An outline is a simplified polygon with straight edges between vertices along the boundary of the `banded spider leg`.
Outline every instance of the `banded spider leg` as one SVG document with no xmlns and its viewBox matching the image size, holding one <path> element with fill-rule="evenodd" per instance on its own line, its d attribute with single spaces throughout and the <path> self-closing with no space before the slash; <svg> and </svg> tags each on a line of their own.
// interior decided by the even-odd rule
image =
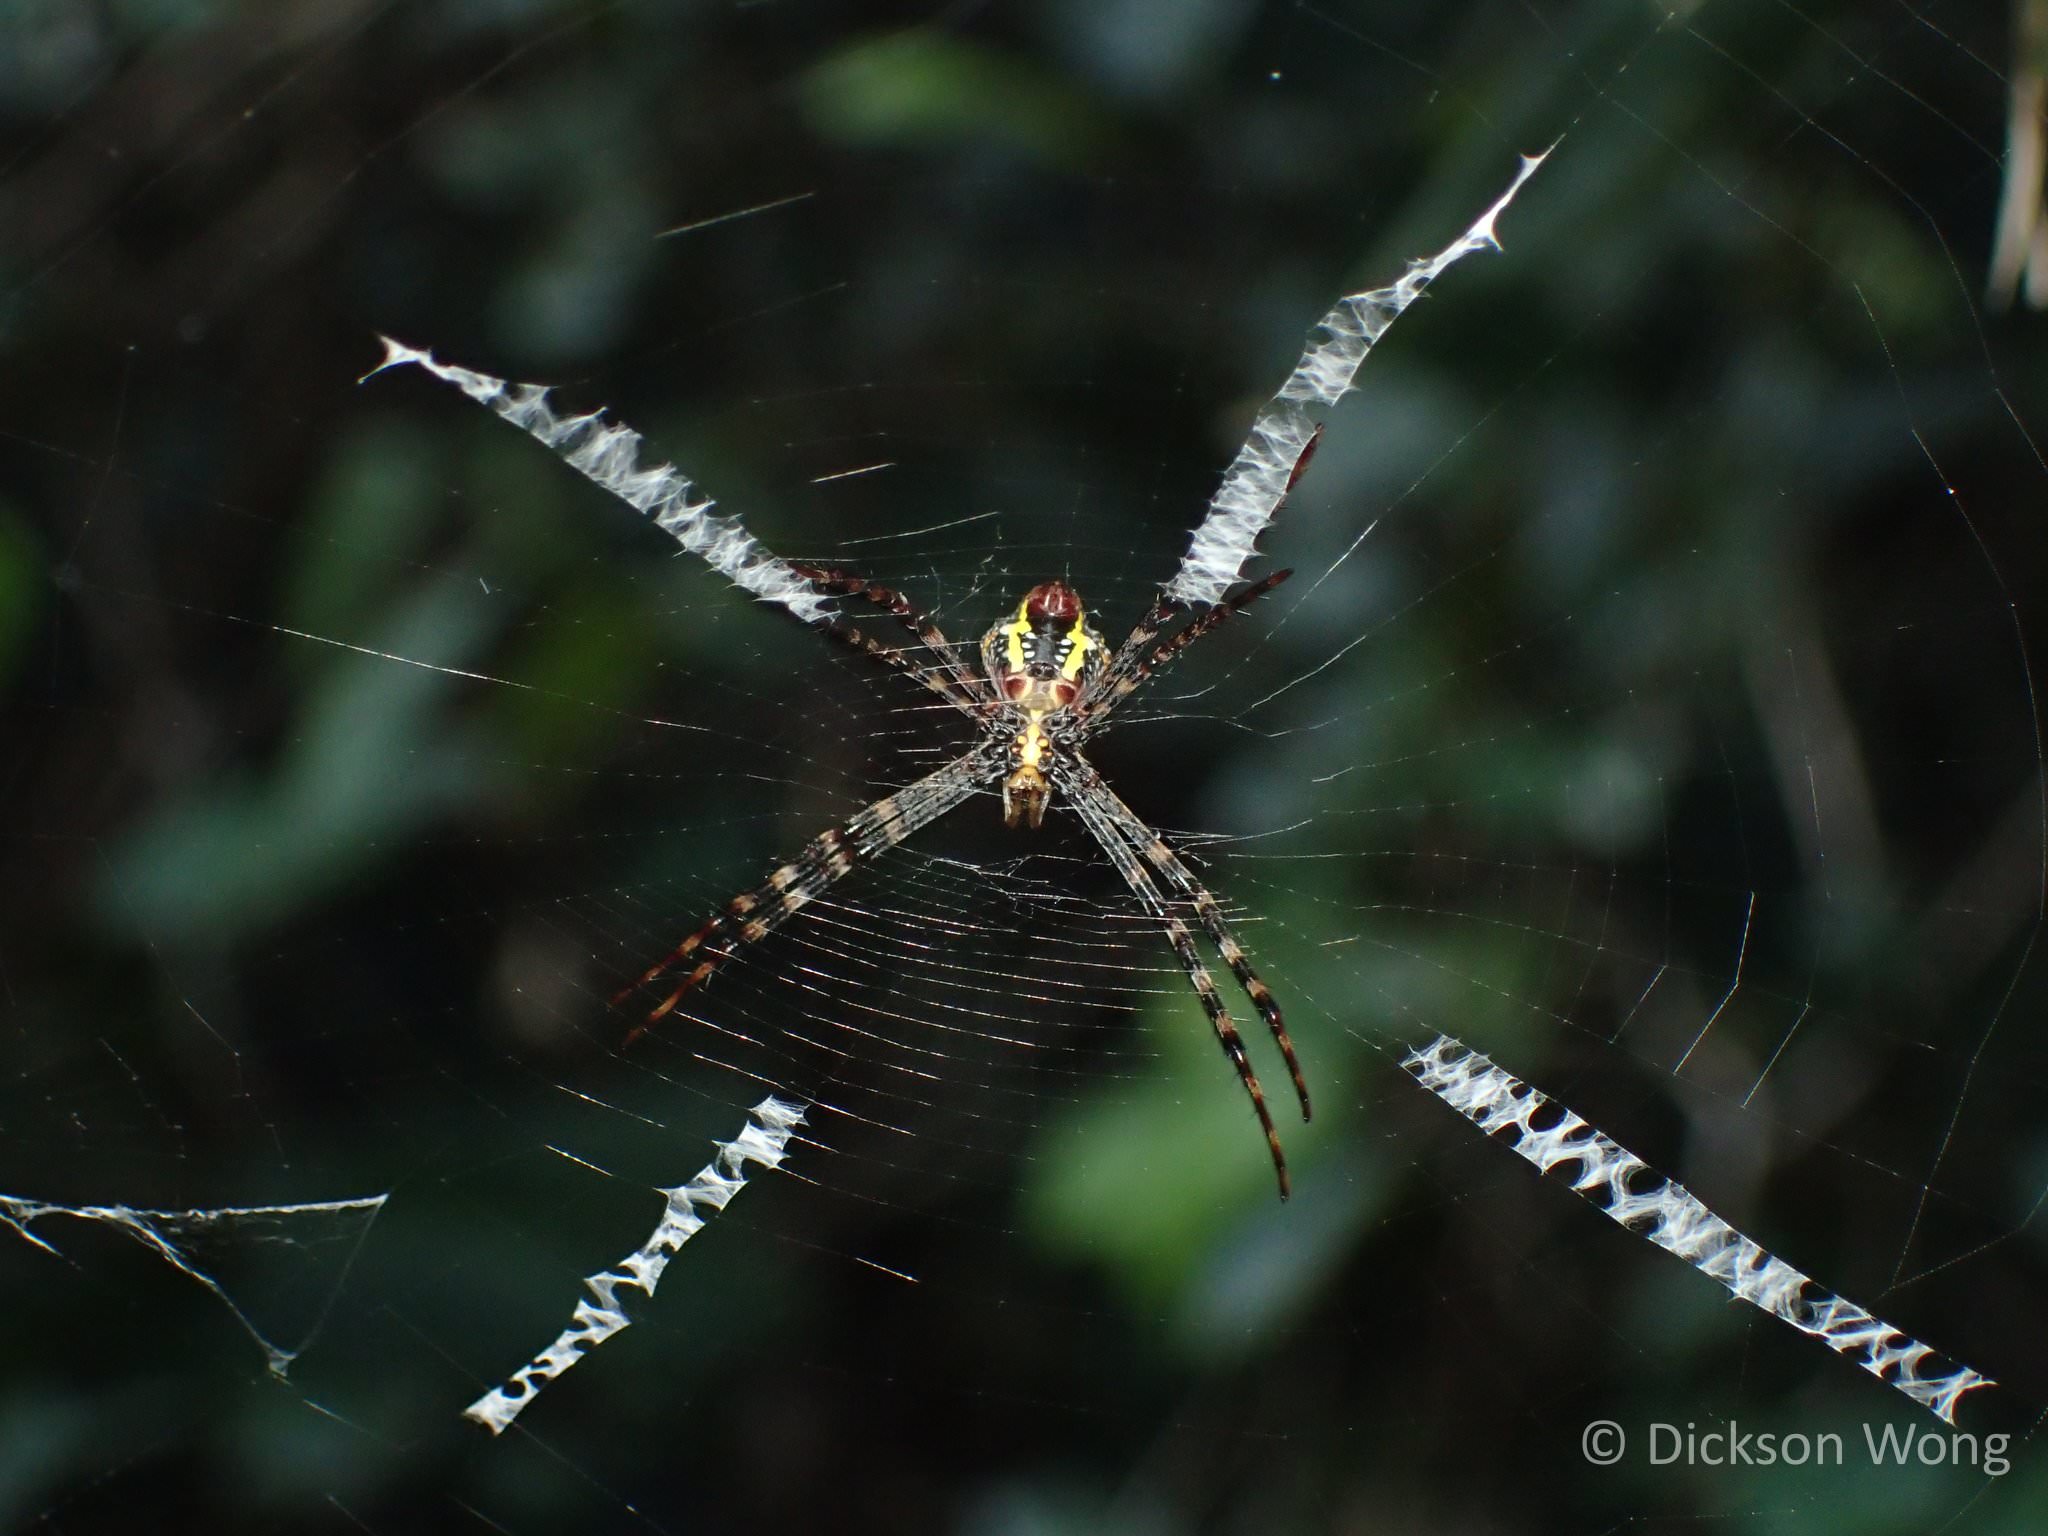
<svg viewBox="0 0 2048 1536">
<path fill-rule="evenodd" d="M 825 568 L 799 564 L 791 567 L 818 590 L 862 597 L 889 612 L 937 658 L 939 675 L 958 698 L 978 705 L 992 701 L 986 681 L 960 662 L 956 648 L 928 615 L 914 608 L 900 592 L 839 568 Z M 898 665 L 902 653 L 875 646 L 870 652 L 891 665 Z M 929 687 L 933 684 L 927 675 L 919 674 Z"/>
<path fill-rule="evenodd" d="M 681 999 L 745 945 L 758 942 L 860 864 L 893 847 L 960 804 L 985 782 L 990 772 L 985 748 L 978 746 L 924 778 L 867 806 L 844 823 L 813 838 L 795 858 L 774 870 L 760 886 L 737 895 L 667 955 L 612 998 L 618 1006 L 639 989 L 703 952 L 703 957 L 625 1039 L 629 1045 L 674 1009 Z"/>
<path fill-rule="evenodd" d="M 1120 799 L 1085 760 L 1077 758 L 1059 771 L 1063 795 L 1143 905 L 1165 928 L 1168 940 L 1251 1100 L 1269 1145 L 1283 1201 L 1290 1196 L 1290 1183 L 1284 1152 L 1262 1087 L 1239 1032 L 1174 905 L 1176 900 L 1192 908 L 1202 929 L 1263 1018 L 1287 1065 L 1305 1123 L 1311 1118 L 1311 1097 L 1281 1010 L 1229 928 L 1217 900 L 1161 837 Z M 1155 870 L 1175 892 L 1170 901 L 1151 873 Z"/>
</svg>

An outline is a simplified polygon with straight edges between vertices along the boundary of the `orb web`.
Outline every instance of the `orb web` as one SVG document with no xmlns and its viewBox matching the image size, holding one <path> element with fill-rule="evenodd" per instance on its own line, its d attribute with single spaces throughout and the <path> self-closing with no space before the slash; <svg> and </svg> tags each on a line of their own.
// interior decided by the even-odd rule
<svg viewBox="0 0 2048 1536">
<path fill-rule="evenodd" d="M 2042 562 L 2030 23 L 1952 7 L 1205 7 L 1148 32 L 1141 5 L 980 13 L 884 36 L 824 14 L 382 10 L 248 22 L 49 14 L 0 84 L 6 428 L 0 430 L 0 671 L 10 682 L 7 906 L 0 997 L 18 1063 L 0 1122 L 27 1365 L 18 1402 L 52 1438 L 8 1513 L 84 1525 L 158 1508 L 337 1510 L 378 1529 L 423 1506 L 500 1522 L 820 1523 L 913 1488 L 911 1523 L 1298 1522 L 1335 1510 L 1411 1508 L 1417 1522 L 1766 1526 L 1995 1520 L 2026 1495 L 1897 1393 L 1899 1335 L 2000 1383 L 1945 1406 L 1959 1435 L 2038 1404 L 2042 776 L 2033 663 Z M 1250 550 L 1297 573 L 1137 698 L 1096 755 L 1107 780 L 1191 862 L 1285 1008 L 1318 1108 L 1286 1133 L 1296 1197 L 1282 1208 L 1241 1091 L 1161 933 L 1070 815 L 1020 839 L 980 796 L 820 897 L 640 1039 L 612 994 L 816 834 L 957 754 L 970 730 L 941 700 L 778 611 L 805 594 L 729 538 L 722 559 L 772 599 L 755 602 L 537 445 L 411 369 L 356 386 L 386 333 L 487 374 L 548 381 L 564 415 L 606 407 L 702 489 L 681 522 L 891 585 L 967 645 L 1039 581 L 1067 580 L 1115 640 L 1203 549 L 1184 598 L 1212 602 Z M 1196 528 L 1311 323 L 1466 229 L 1525 150 L 1557 143 L 1484 254 L 1448 270 L 1377 344 L 1283 510 Z M 1648 1426 L 1743 1422 L 1784 1436 L 1884 1420 L 1952 1459 L 1831 1469 L 1651 1467 Z M 486 1438 L 458 1416 L 559 1335 L 587 1277 L 627 1273 L 608 1298 L 634 1325 Z M 1589 1466 L 1576 1437 L 1598 1419 L 1636 1436 L 1620 1468 Z M 194 1475 L 226 1449 L 265 1475 L 234 1487 Z"/>
</svg>

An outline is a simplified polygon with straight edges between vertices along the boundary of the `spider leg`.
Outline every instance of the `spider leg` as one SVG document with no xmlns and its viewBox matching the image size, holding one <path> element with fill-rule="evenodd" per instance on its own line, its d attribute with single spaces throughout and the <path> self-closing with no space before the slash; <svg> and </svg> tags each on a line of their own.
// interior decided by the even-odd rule
<svg viewBox="0 0 2048 1536">
<path fill-rule="evenodd" d="M 1162 589 L 1144 615 L 1117 649 L 1078 707 L 1084 711 L 1090 708 L 1092 699 L 1119 686 L 1124 678 L 1138 665 L 1148 648 L 1152 646 L 1167 623 L 1183 606 Z"/>
<path fill-rule="evenodd" d="M 829 617 L 820 621 L 817 627 L 830 637 L 910 677 L 958 709 L 980 721 L 986 706 L 978 695 L 963 696 L 952 681 L 932 669 L 918 665 L 906 650 L 885 646 L 860 629 Z"/>
<path fill-rule="evenodd" d="M 1099 726 L 1112 711 L 1157 671 L 1169 663 L 1192 643 L 1288 579 L 1294 573 L 1285 568 L 1251 584 L 1206 611 L 1157 646 L 1144 658 L 1111 679 L 1107 673 L 1091 697 L 1079 706 L 1093 729 Z"/>
<path fill-rule="evenodd" d="M 791 568 L 818 589 L 861 597 L 887 610 L 937 658 L 940 673 L 958 694 L 979 704 L 993 701 L 983 677 L 962 665 L 956 649 L 930 617 L 917 609 L 899 592 L 844 570 L 797 564 Z"/>
<path fill-rule="evenodd" d="M 976 748 L 930 775 L 867 806 L 839 827 L 829 828 L 808 842 L 796 858 L 774 870 L 760 886 L 735 896 L 666 956 L 612 998 L 615 1006 L 671 969 L 695 959 L 696 963 L 666 997 L 625 1038 L 628 1045 L 673 1010 L 682 998 L 746 945 L 758 942 L 858 865 L 895 846 L 960 804 L 978 789 L 989 775 L 984 749 Z"/>
<path fill-rule="evenodd" d="M 1236 979 L 1260 1013 L 1287 1064 L 1305 1122 L 1311 1118 L 1310 1094 L 1280 1007 L 1228 927 L 1216 898 L 1186 864 L 1089 766 L 1079 778 L 1093 783 L 1092 795 L 1101 810 L 1127 841 L 1195 910 L 1203 928 Z"/>
<path fill-rule="evenodd" d="M 1282 1201 L 1290 1197 L 1291 1187 L 1284 1151 L 1261 1085 L 1240 1034 L 1220 996 L 1211 975 L 1198 954 L 1189 931 L 1134 850 L 1115 810 L 1123 808 L 1097 775 L 1091 771 L 1068 774 L 1068 802 L 1144 906 L 1164 927 L 1170 944 L 1250 1098 L 1269 1147 Z M 1286 1054 L 1293 1067 L 1291 1046 Z"/>
</svg>

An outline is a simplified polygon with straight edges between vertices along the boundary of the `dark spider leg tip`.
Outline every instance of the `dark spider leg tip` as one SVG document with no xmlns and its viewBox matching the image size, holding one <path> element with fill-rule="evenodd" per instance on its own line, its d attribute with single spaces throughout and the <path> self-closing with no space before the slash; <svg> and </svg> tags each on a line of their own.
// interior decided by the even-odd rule
<svg viewBox="0 0 2048 1536">
<path fill-rule="evenodd" d="M 1291 1039 L 1282 1028 L 1276 1026 L 1273 1031 L 1276 1041 L 1280 1044 L 1295 1087 L 1303 1121 L 1307 1124 L 1312 1118 L 1310 1093 L 1294 1051 Z"/>
<path fill-rule="evenodd" d="M 1218 1031 L 1227 1053 L 1239 1070 L 1240 1080 L 1250 1096 L 1258 1121 L 1265 1135 L 1278 1180 L 1280 1197 L 1284 1203 L 1291 1195 L 1291 1185 L 1284 1149 L 1261 1086 L 1245 1052 L 1242 1040 L 1225 1015 Z M 1229 1035 L 1223 1035 L 1224 1028 L 1229 1028 Z"/>
<path fill-rule="evenodd" d="M 619 1007 L 638 990 L 654 981 L 697 949 L 718 924 L 715 918 L 713 923 L 697 930 L 660 961 L 650 967 L 635 980 L 618 990 L 610 999 L 610 1006 Z"/>
<path fill-rule="evenodd" d="M 685 994 L 693 989 L 708 977 L 720 957 L 698 964 L 664 1000 L 651 1010 L 643 1021 L 629 1032 L 622 1043 L 622 1047 L 629 1046 L 656 1025 L 676 1008 Z M 614 1006 L 638 988 L 629 988 L 614 999 Z"/>
<path fill-rule="evenodd" d="M 1280 1199 L 1284 1202 L 1291 1197 L 1291 1181 L 1284 1150 L 1276 1129 L 1264 1112 L 1265 1107 L 1262 1099 L 1256 1101 L 1266 1134 L 1277 1179 Z"/>
<path fill-rule="evenodd" d="M 1300 453 L 1290 473 L 1283 496 L 1293 490 L 1306 471 L 1318 448 L 1324 432 L 1324 425 L 1317 424 Z"/>
<path fill-rule="evenodd" d="M 1303 1122 L 1308 1124 L 1312 1119 L 1312 1115 L 1309 1092 L 1302 1077 L 1297 1076 L 1294 1081 Z"/>
<path fill-rule="evenodd" d="M 1312 1118 L 1310 1094 L 1291 1041 L 1284 1028 L 1272 1017 L 1268 1021 L 1274 1039 L 1281 1049 L 1295 1087 L 1303 1121 L 1308 1123 Z"/>
<path fill-rule="evenodd" d="M 622 1006 L 640 990 L 660 977 L 680 957 L 672 955 L 616 991 L 609 1000 L 609 1006 L 616 1008 Z"/>
</svg>

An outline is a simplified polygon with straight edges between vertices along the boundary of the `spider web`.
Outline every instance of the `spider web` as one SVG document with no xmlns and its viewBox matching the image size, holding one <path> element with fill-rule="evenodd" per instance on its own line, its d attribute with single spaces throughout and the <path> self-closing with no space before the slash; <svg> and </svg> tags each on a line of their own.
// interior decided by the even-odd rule
<svg viewBox="0 0 2048 1536">
<path fill-rule="evenodd" d="M 1046 6 L 930 16 L 616 6 L 279 8 L 257 20 L 29 11 L 0 70 L 1 335 L 0 663 L 11 684 L 1 998 L 17 1064 L 0 1115 L 17 1350 L 6 1515 L 16 1525 L 280 1524 L 889 1528 L 2021 1529 L 2039 1508 L 2042 899 L 2040 323 L 2028 184 L 2041 17 L 1940 5 L 1241 7 Z M 1070 815 L 1017 834 L 979 797 L 826 894 L 634 1045 L 611 993 L 817 832 L 957 754 L 970 728 L 934 698 L 734 589 L 532 442 L 419 375 L 356 384 L 386 331 L 627 421 L 777 555 L 852 568 L 906 592 L 964 645 L 1049 576 L 1071 580 L 1115 640 L 1171 576 L 1222 470 L 1317 315 L 1456 237 L 1525 153 L 1563 138 L 1486 253 L 1447 271 L 1374 353 L 1249 573 L 1297 572 L 1136 699 L 1090 755 L 1207 880 L 1285 1008 L 1318 1102 L 1313 1125 L 1283 1124 L 1297 1193 L 1283 1208 L 1246 1102 L 1165 942 Z M 1442 1033 L 1576 1114 L 1792 1267 L 1999 1382 L 1945 1426 L 1533 1171 L 1401 1070 Z M 562 1330 L 569 1306 L 663 1219 L 709 1215 L 612 1341 L 491 1440 L 459 1416 Z M 1845 1437 L 1847 1466 L 1651 1464 L 1651 1425 Z M 1589 1465 L 1580 1434 L 1604 1419 L 1632 1437 L 1619 1466 Z M 1903 1465 L 1868 1465 L 1866 1426 L 1916 1437 Z"/>
</svg>

